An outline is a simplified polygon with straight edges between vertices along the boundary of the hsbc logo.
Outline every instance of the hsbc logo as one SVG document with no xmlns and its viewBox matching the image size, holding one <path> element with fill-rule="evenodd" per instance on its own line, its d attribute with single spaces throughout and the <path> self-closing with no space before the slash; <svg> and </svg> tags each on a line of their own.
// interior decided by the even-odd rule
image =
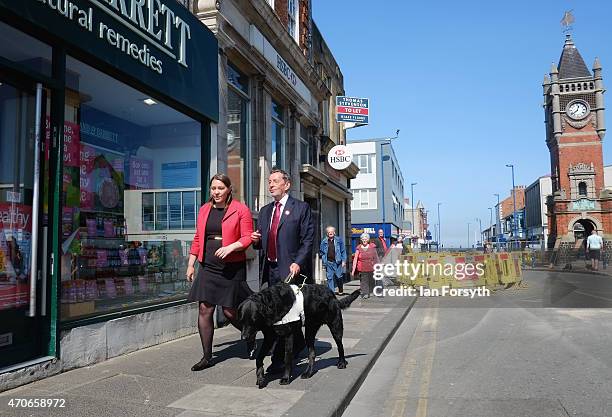
<svg viewBox="0 0 612 417">
<path fill-rule="evenodd" d="M 346 169 L 347 167 L 351 165 L 353 159 L 353 155 L 350 149 L 349 149 L 344 145 L 336 145 L 329 151 L 328 156 L 328 163 L 333 169 L 340 170 Z"/>
</svg>

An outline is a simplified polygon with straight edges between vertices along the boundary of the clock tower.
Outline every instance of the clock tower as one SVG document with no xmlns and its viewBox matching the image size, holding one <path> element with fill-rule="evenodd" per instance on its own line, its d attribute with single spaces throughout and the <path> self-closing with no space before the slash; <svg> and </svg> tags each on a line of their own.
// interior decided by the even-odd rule
<svg viewBox="0 0 612 417">
<path fill-rule="evenodd" d="M 605 133 L 602 68 L 596 57 L 591 74 L 570 35 L 567 35 L 558 65 L 553 64 L 550 75 L 545 76 L 543 85 L 546 133 L 546 141 L 550 154 L 552 188 L 553 194 L 547 199 L 549 236 L 548 248 L 559 247 L 562 241 L 575 242 L 587 237 L 594 228 L 604 237 L 612 237 L 612 194 L 605 190 L 602 144 Z"/>
</svg>

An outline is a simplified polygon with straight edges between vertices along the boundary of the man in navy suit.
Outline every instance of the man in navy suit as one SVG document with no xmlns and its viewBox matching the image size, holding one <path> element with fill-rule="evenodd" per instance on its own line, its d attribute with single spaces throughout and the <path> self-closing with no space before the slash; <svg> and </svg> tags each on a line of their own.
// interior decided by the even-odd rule
<svg viewBox="0 0 612 417">
<path fill-rule="evenodd" d="M 296 277 L 292 282 L 301 283 L 300 273 L 308 278 L 306 283 L 314 283 L 311 272 L 314 231 L 310 207 L 307 203 L 294 198 L 288 195 L 291 184 L 288 173 L 280 169 L 273 169 L 268 180 L 269 191 L 275 201 L 266 205 L 260 210 L 258 228 L 251 236 L 254 248 L 260 249 L 260 273 L 262 286 L 266 283 L 270 286 L 282 281 L 290 274 Z"/>
<path fill-rule="evenodd" d="M 260 210 L 257 230 L 252 233 L 251 237 L 254 249 L 260 249 L 260 283 L 261 287 L 274 285 L 285 280 L 291 273 L 295 278 L 291 283 L 301 283 L 303 279 L 300 274 L 307 276 L 306 283 L 315 283 L 311 276 L 312 252 L 314 237 L 314 226 L 312 220 L 310 207 L 307 203 L 293 198 L 288 194 L 291 184 L 289 174 L 282 169 L 273 169 L 268 180 L 269 191 L 274 200 Z M 275 373 L 283 369 L 284 347 L 284 339 L 280 339 L 277 343 L 272 356 L 272 365 L 268 368 L 268 372 Z M 305 342 L 301 330 L 298 335 L 294 335 L 294 344 L 293 353 L 295 358 L 305 348 Z"/>
</svg>

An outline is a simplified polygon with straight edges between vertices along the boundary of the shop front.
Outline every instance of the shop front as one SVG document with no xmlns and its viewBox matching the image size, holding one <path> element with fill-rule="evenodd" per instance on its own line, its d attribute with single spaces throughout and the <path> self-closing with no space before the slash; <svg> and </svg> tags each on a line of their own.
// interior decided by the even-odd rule
<svg viewBox="0 0 612 417">
<path fill-rule="evenodd" d="M 218 123 L 217 41 L 212 33 L 178 2 L 171 0 L 149 2 L 97 0 L 0 0 L 0 243 L 0 374 L 60 356 L 64 346 L 61 338 L 72 329 L 184 304 L 188 288 L 184 275 L 189 247 L 195 231 L 196 214 L 205 196 L 209 173 L 211 124 Z"/>
</svg>

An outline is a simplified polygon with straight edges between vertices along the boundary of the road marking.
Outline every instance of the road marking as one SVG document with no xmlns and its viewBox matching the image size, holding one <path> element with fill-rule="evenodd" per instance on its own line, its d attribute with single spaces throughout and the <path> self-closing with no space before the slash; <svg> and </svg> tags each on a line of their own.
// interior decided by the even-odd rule
<svg viewBox="0 0 612 417">
<path fill-rule="evenodd" d="M 421 382 L 419 394 L 419 398 L 417 406 L 416 417 L 426 417 L 427 411 L 429 388 L 431 380 L 431 376 L 433 365 L 433 361 L 435 353 L 437 340 L 438 311 L 437 302 L 433 310 L 433 314 L 428 322 L 429 328 L 423 330 L 428 333 L 429 339 L 425 356 L 425 361 L 421 376 Z"/>
<path fill-rule="evenodd" d="M 429 383 L 435 349 L 438 319 L 437 299 L 435 304 L 428 308 L 421 322 L 417 327 L 406 349 L 406 353 L 403 359 L 397 376 L 393 384 L 392 390 L 385 403 L 383 415 L 394 417 L 404 417 L 406 413 L 406 407 L 410 392 L 409 391 L 417 369 L 416 353 L 422 346 L 423 341 L 427 336 L 427 350 L 424 356 L 425 360 L 424 367 L 421 377 L 421 388 L 419 392 L 419 398 L 417 410 L 417 416 L 422 417 L 426 415 L 427 405 L 427 397 L 429 389 Z"/>
</svg>

